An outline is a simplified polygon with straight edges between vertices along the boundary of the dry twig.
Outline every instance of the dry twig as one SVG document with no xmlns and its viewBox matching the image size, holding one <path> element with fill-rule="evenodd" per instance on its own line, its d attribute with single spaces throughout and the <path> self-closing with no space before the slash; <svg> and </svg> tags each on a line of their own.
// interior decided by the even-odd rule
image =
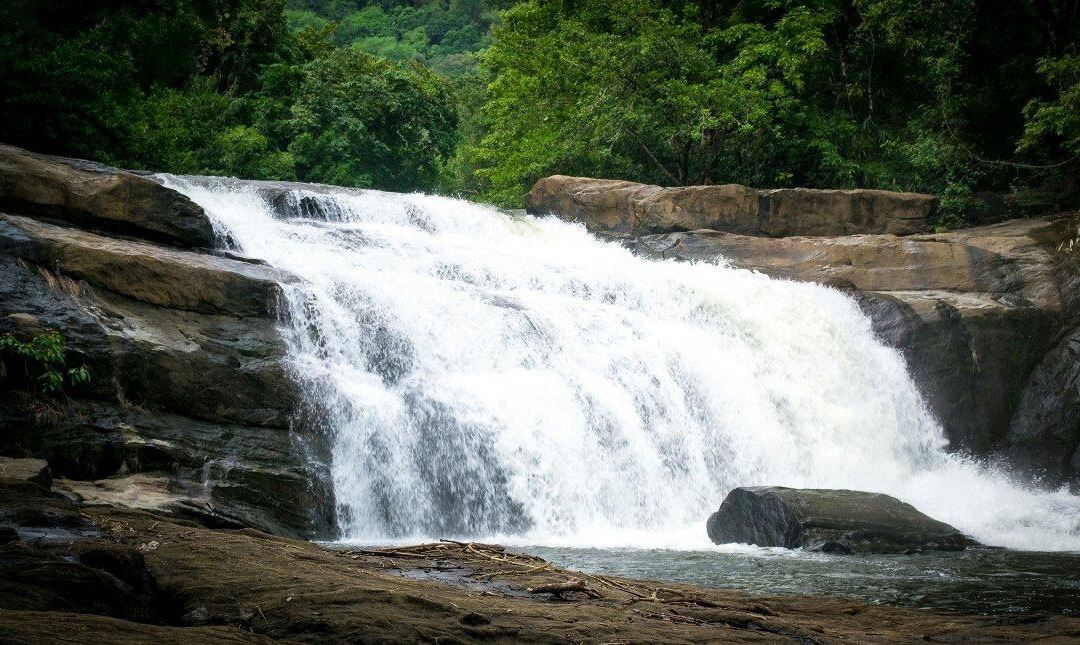
<svg viewBox="0 0 1080 645">
<path fill-rule="evenodd" d="M 536 587 L 527 588 L 527 591 L 531 594 L 549 593 L 560 598 L 564 593 L 575 592 L 583 593 L 591 598 L 603 598 L 602 594 L 588 587 L 585 580 L 578 578 L 571 578 L 563 582 L 540 585 Z"/>
</svg>

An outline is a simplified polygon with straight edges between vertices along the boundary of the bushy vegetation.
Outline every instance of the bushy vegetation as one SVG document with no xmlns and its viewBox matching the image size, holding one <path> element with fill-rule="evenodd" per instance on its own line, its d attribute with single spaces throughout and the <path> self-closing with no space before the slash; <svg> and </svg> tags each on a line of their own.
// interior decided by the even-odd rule
<svg viewBox="0 0 1080 645">
<path fill-rule="evenodd" d="M 1075 200 L 1080 110 L 1077 1 L 937 0 L 916 3 L 899 0 L 593 0 L 561 1 L 525 0 L 506 12 L 485 59 L 492 79 L 483 108 L 483 134 L 474 150 L 476 173 L 486 181 L 485 192 L 501 202 L 512 202 L 530 181 L 553 172 L 634 179 L 663 185 L 738 182 L 756 186 L 869 187 L 933 192 L 948 196 L 947 204 L 961 210 L 972 191 L 1028 189 L 1029 196 L 1048 202 Z"/>
<path fill-rule="evenodd" d="M 476 69 L 477 53 L 490 44 L 490 28 L 497 18 L 492 0 L 404 1 L 396 0 L 287 0 L 286 16 L 294 28 L 325 29 L 333 23 L 338 24 L 333 34 L 334 42 L 343 47 L 354 47 L 376 56 L 398 61 L 414 61 L 424 64 L 437 73 L 451 77 L 458 77 Z"/>
<path fill-rule="evenodd" d="M 756 186 L 867 187 L 933 192 L 942 195 L 950 223 L 961 223 L 981 191 L 1012 192 L 1038 210 L 1075 205 L 1080 199 L 1080 0 L 533 0 L 11 0 L 0 8 L 0 139 L 39 150 L 85 156 L 128 167 L 452 192 L 516 207 L 532 181 L 552 173 L 622 178 L 666 185 L 738 182 Z"/>
<path fill-rule="evenodd" d="M 64 337 L 56 330 L 48 330 L 35 336 L 27 342 L 20 341 L 11 334 L 0 335 L 0 382 L 9 382 L 28 381 L 42 393 L 49 394 L 60 392 L 66 383 L 73 386 L 83 385 L 90 382 L 90 372 L 86 365 L 68 368 L 66 364 L 66 345 Z"/>
<path fill-rule="evenodd" d="M 81 156 L 127 167 L 186 173 L 226 174 L 269 179 L 293 179 L 408 190 L 432 187 L 439 164 L 456 146 L 457 110 L 451 86 L 422 66 L 387 62 L 354 48 L 338 49 L 330 39 L 333 29 L 289 30 L 282 0 L 12 0 L 0 6 L 0 140 L 41 151 Z"/>
</svg>

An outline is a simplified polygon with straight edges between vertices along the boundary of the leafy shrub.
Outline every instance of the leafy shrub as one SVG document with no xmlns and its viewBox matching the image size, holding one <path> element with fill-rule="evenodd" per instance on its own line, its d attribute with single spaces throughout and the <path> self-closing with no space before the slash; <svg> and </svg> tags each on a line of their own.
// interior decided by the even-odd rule
<svg viewBox="0 0 1080 645">
<path fill-rule="evenodd" d="M 65 381 L 73 386 L 81 386 L 90 382 L 91 376 L 89 368 L 84 364 L 77 367 L 66 367 L 66 341 L 58 331 L 48 330 L 34 337 L 28 342 L 22 342 L 9 333 L 0 337 L 0 356 L 6 358 L 10 357 L 21 361 L 24 373 L 27 377 L 36 382 L 40 391 L 45 394 L 57 393 L 63 389 Z M 5 370 L 0 376 L 6 376 L 6 360 L 0 365 Z"/>
</svg>

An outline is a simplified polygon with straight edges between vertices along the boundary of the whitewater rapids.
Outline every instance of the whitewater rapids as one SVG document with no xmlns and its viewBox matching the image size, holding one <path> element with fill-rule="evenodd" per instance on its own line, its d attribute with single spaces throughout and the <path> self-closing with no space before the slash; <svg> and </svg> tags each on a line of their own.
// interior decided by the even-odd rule
<svg viewBox="0 0 1080 645">
<path fill-rule="evenodd" d="M 457 537 L 546 545 L 696 549 L 710 547 L 703 524 L 733 486 L 756 485 L 860 489 L 891 494 L 987 543 L 1026 550 L 1080 550 L 1080 499 L 1065 492 L 1033 492 L 945 451 L 945 437 L 910 378 L 901 355 L 881 343 L 854 302 L 836 289 L 775 279 L 720 264 L 646 260 L 556 218 L 511 215 L 490 207 L 442 197 L 369 191 L 288 188 L 271 204 L 261 183 L 164 176 L 160 178 L 206 209 L 220 237 L 242 253 L 302 278 L 283 285 L 282 329 L 292 372 L 329 427 L 333 485 L 342 539 L 372 543 L 406 539 Z"/>
</svg>

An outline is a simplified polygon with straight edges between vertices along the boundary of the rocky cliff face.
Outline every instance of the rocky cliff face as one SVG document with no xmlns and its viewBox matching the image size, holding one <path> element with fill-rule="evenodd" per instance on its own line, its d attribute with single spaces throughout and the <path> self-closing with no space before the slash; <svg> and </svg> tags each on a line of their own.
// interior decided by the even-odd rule
<svg viewBox="0 0 1080 645">
<path fill-rule="evenodd" d="M 766 203 L 769 192 L 729 186 L 664 189 L 620 182 L 554 177 L 539 181 L 526 200 L 531 212 L 558 212 L 562 217 L 584 222 L 590 230 L 623 238 L 639 252 L 653 257 L 700 261 L 722 261 L 784 279 L 817 282 L 850 291 L 871 319 L 880 338 L 903 352 L 916 381 L 944 428 L 954 448 L 1003 463 L 1052 485 L 1080 486 L 1080 369 L 1076 360 L 1080 345 L 1080 280 L 1075 252 L 1062 249 L 1077 233 L 1075 217 L 1034 218 L 938 234 L 923 233 L 933 207 L 932 198 L 875 191 L 804 191 L 800 194 L 822 193 L 776 225 L 769 208 L 758 207 L 759 219 L 752 218 L 753 204 Z M 852 217 L 854 212 L 873 213 L 874 217 Z M 738 193 L 750 201 L 723 198 Z M 678 214 L 665 219 L 655 212 Z"/>
<path fill-rule="evenodd" d="M 144 177 L 84 162 L 32 154 L 0 145 L 0 331 L 26 340 L 47 329 L 58 329 L 66 338 L 70 364 L 86 363 L 93 377 L 87 386 L 68 389 L 71 396 L 43 398 L 29 391 L 5 391 L 0 409 L 0 452 L 9 456 L 46 458 L 59 487 L 92 503 L 110 503 L 193 517 L 214 525 L 251 526 L 286 535 L 324 534 L 331 525 L 329 495 L 314 482 L 325 481 L 307 452 L 313 442 L 298 431 L 299 397 L 283 364 L 284 347 L 275 327 L 279 283 L 291 279 L 267 267 L 235 258 L 215 248 L 213 230 L 201 209 L 187 198 Z"/>
</svg>

